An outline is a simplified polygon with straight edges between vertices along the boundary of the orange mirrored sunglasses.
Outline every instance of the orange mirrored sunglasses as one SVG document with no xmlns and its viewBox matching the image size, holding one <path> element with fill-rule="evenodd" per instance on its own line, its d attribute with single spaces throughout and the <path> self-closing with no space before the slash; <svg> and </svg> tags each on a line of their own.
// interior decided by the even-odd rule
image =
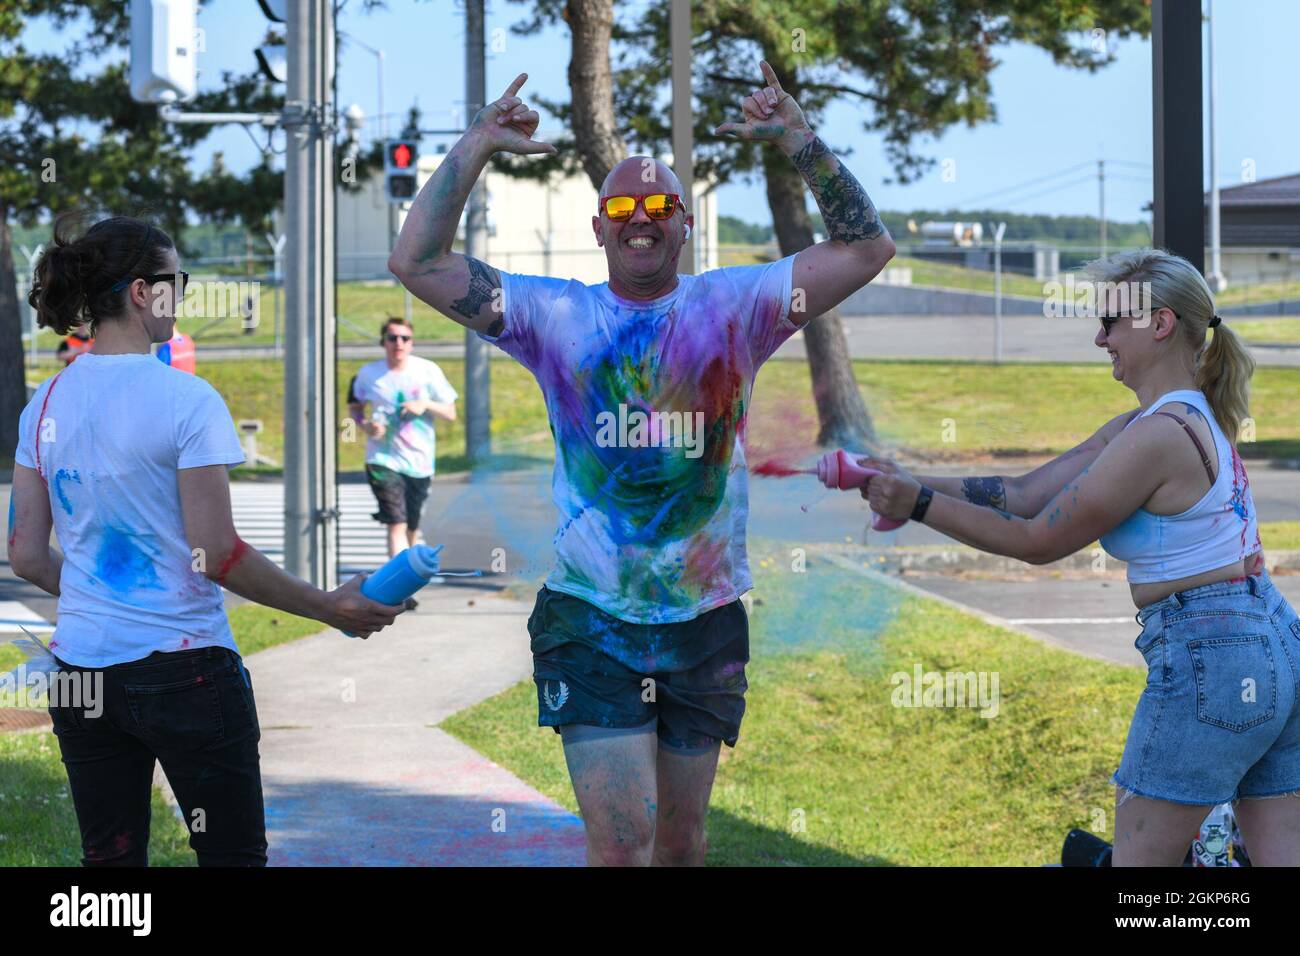
<svg viewBox="0 0 1300 956">
<path fill-rule="evenodd" d="M 638 203 L 642 204 L 648 217 L 655 220 L 665 220 L 670 218 L 678 207 L 682 205 L 680 195 L 671 193 L 657 193 L 641 195 L 614 195 L 603 197 L 600 201 L 600 207 L 611 221 L 626 221 L 633 216 Z"/>
</svg>

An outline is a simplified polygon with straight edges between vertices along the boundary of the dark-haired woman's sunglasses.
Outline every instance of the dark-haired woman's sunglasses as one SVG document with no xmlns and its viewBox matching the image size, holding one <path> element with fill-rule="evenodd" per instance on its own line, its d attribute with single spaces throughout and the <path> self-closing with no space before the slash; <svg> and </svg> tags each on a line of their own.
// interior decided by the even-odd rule
<svg viewBox="0 0 1300 956">
<path fill-rule="evenodd" d="M 179 271 L 174 273 L 143 275 L 132 276 L 121 280 L 112 287 L 111 291 L 116 292 L 124 289 L 137 279 L 144 279 L 151 287 L 158 283 L 165 282 L 173 282 L 176 286 L 177 295 L 183 295 L 189 280 L 189 272 Z"/>
</svg>

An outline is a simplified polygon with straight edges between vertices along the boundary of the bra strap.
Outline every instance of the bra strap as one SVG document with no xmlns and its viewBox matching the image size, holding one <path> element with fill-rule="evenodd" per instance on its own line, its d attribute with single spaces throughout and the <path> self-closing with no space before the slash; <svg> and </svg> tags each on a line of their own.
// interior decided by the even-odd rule
<svg viewBox="0 0 1300 956">
<path fill-rule="evenodd" d="M 1180 423 L 1188 435 L 1194 443 L 1200 455 L 1208 477 L 1213 486 L 1216 479 L 1209 459 L 1200 440 L 1197 436 L 1190 428 L 1186 421 L 1180 417 L 1171 413 L 1162 411 L 1158 411 L 1152 414 L 1164 415 L 1171 418 Z"/>
</svg>

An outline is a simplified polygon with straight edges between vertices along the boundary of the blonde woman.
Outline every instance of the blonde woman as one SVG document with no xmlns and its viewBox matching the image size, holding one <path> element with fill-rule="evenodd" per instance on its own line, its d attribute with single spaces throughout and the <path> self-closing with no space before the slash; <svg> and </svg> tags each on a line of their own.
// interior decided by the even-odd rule
<svg viewBox="0 0 1300 956">
<path fill-rule="evenodd" d="M 1256 865 L 1300 865 L 1300 619 L 1264 571 L 1255 509 L 1246 472 L 1235 447 L 1239 426 L 1248 414 L 1248 386 L 1255 364 L 1237 336 L 1218 318 L 1206 281 L 1187 260 L 1156 249 L 1110 256 L 1087 267 L 1098 288 L 1118 289 L 1120 306 L 1103 308 L 1095 344 L 1110 353 L 1113 377 L 1135 393 L 1139 407 L 1107 422 L 1089 440 L 1022 477 L 915 478 L 892 463 L 863 459 L 886 472 L 862 492 L 879 515 L 917 520 L 970 546 L 1040 565 L 1060 559 L 1098 539 L 1111 556 L 1124 560 L 1141 631 L 1135 643 L 1148 665 L 1148 679 L 1133 718 L 1118 772 L 1114 865 L 1178 865 L 1211 807 L 1236 799 L 1236 814 L 1252 859 Z"/>
</svg>

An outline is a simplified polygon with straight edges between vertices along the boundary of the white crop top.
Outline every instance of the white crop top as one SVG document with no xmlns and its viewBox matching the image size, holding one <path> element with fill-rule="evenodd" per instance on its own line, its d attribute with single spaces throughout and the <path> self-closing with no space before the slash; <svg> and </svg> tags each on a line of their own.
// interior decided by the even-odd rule
<svg viewBox="0 0 1300 956">
<path fill-rule="evenodd" d="M 1148 583 L 1175 580 L 1235 563 L 1261 549 L 1255 508 L 1245 468 L 1234 445 L 1226 440 L 1201 390 L 1176 390 L 1163 395 L 1131 422 L 1159 411 L 1161 406 L 1172 402 L 1184 403 L 1196 409 L 1208 422 L 1218 463 L 1216 480 L 1202 498 L 1188 510 L 1175 515 L 1156 515 L 1141 507 L 1099 540 L 1102 547 L 1110 556 L 1127 562 L 1127 578 L 1130 583 Z M 1202 451 L 1208 458 L 1212 451 Z"/>
</svg>

